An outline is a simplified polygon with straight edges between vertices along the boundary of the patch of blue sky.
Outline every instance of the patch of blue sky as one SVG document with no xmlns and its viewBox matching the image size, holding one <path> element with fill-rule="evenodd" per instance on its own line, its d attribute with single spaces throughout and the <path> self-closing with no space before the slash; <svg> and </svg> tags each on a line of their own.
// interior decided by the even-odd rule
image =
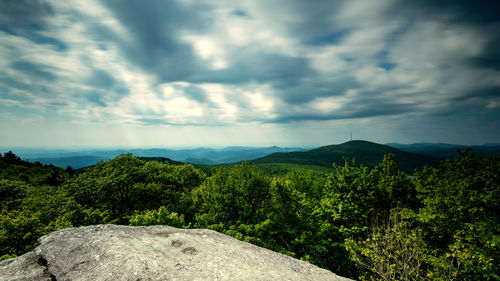
<svg viewBox="0 0 500 281">
<path fill-rule="evenodd" d="M 341 40 L 346 36 L 348 32 L 346 31 L 335 31 L 337 32 L 330 33 L 323 35 L 317 36 L 305 41 L 304 44 L 307 45 L 313 46 L 334 45 L 340 43 Z"/>
<path fill-rule="evenodd" d="M 392 70 L 393 68 L 397 66 L 397 64 L 388 62 L 382 62 L 377 65 L 380 68 L 382 68 L 388 71 Z"/>
</svg>

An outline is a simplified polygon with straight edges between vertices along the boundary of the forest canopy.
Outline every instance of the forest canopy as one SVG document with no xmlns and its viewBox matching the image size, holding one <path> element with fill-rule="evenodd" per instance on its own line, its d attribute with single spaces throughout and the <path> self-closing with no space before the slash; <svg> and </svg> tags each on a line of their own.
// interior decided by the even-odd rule
<svg viewBox="0 0 500 281">
<path fill-rule="evenodd" d="M 392 155 L 387 154 L 374 169 L 357 164 L 355 159 L 346 159 L 345 165 L 334 165 L 332 170 L 314 171 L 303 169 L 291 169 L 286 173 L 270 174 L 249 163 L 220 168 L 209 175 L 191 165 L 164 163 L 124 154 L 76 173 L 70 168 L 66 169 L 24 161 L 11 152 L 0 155 L 0 256 L 4 259 L 20 255 L 35 248 L 40 236 L 62 228 L 96 224 L 165 225 L 184 228 L 206 228 L 218 231 L 242 240 L 307 261 L 341 275 L 362 280 L 499 280 L 500 230 L 500 156 L 478 157 L 464 151 L 457 159 L 444 161 L 437 167 L 427 167 L 417 171 L 411 176 L 402 171 Z"/>
</svg>

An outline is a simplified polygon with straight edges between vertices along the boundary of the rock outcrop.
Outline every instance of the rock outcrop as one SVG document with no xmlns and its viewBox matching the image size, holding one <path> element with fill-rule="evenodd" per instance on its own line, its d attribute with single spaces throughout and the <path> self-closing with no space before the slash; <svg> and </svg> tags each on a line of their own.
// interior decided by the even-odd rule
<svg viewBox="0 0 500 281">
<path fill-rule="evenodd" d="M 39 238 L 40 244 L 34 251 L 19 257 L 0 262 L 0 280 L 157 280 L 326 280 L 351 280 L 336 275 L 331 272 L 300 260 L 240 241 L 214 231 L 193 229 L 179 229 L 166 226 L 151 226 L 139 227 L 112 225 L 99 225 L 64 229 Z"/>
</svg>

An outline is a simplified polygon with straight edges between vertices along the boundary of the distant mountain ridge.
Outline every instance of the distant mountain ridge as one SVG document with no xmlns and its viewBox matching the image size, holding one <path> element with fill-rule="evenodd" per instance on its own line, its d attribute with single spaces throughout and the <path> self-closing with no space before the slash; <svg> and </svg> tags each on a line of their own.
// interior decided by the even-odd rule
<svg viewBox="0 0 500 281">
<path fill-rule="evenodd" d="M 472 145 L 468 146 L 464 145 L 441 143 L 418 143 L 410 144 L 388 143 L 386 145 L 403 150 L 404 151 L 417 153 L 435 157 L 443 158 L 448 159 L 452 159 L 458 156 L 457 150 L 472 150 L 470 151 L 479 157 L 483 157 L 491 155 L 500 155 L 500 144 L 494 144 Z"/>
<path fill-rule="evenodd" d="M 302 148 L 284 148 L 275 146 L 269 147 L 255 147 L 234 146 L 217 149 L 213 148 L 177 149 L 164 149 L 160 148 L 142 149 L 92 150 L 74 151 L 60 150 L 34 151 L 33 149 L 27 150 L 24 154 L 22 150 L 13 152 L 32 162 L 40 162 L 43 164 L 51 164 L 65 168 L 69 165 L 75 169 L 94 165 L 99 161 L 104 161 L 112 159 L 121 154 L 127 153 L 131 153 L 135 156 L 142 157 L 161 157 L 168 158 L 172 160 L 195 164 L 216 165 L 216 164 L 233 163 L 255 159 L 276 152 L 287 152 L 305 150 Z"/>
<path fill-rule="evenodd" d="M 335 145 L 330 145 L 321 147 L 307 151 L 282 153 L 274 153 L 264 157 L 251 161 L 258 164 L 263 163 L 290 163 L 306 165 L 315 165 L 319 166 L 330 167 L 335 163 L 339 165 L 344 165 L 344 158 L 349 160 L 355 158 L 357 163 L 365 165 L 369 167 L 374 167 L 383 160 L 384 155 L 390 153 L 394 155 L 396 160 L 401 164 L 401 168 L 406 171 L 411 172 L 415 169 L 419 169 L 426 165 L 437 165 L 441 158 L 424 155 L 405 151 L 389 146 L 366 141 L 357 140 Z"/>
<path fill-rule="evenodd" d="M 421 143 L 406 144 L 394 143 L 387 143 L 386 145 L 403 150 L 408 151 L 430 151 L 434 150 L 453 149 L 461 149 L 470 148 L 472 149 L 493 151 L 500 150 L 500 144 L 496 143 L 487 144 L 479 145 L 462 145 L 458 144 L 440 143 L 429 143 L 423 142 Z"/>
<path fill-rule="evenodd" d="M 331 167 L 333 163 L 344 164 L 344 157 L 350 159 L 355 158 L 358 162 L 371 167 L 379 163 L 383 158 L 383 154 L 392 153 L 396 155 L 396 160 L 400 161 L 404 169 L 410 171 L 414 168 L 419 168 L 425 165 L 433 165 L 442 159 L 451 159 L 458 156 L 457 149 L 471 149 L 477 156 L 500 155 L 500 144 L 490 144 L 470 146 L 444 143 L 419 143 L 409 144 L 389 143 L 384 145 L 366 141 L 353 141 L 342 144 L 325 146 L 309 150 L 302 148 L 273 146 L 269 147 L 256 147 L 232 146 L 220 148 L 168 149 L 159 148 L 141 149 L 90 149 L 75 151 L 64 149 L 38 149 L 31 148 L 23 150 L 13 150 L 16 154 L 29 161 L 52 165 L 64 168 L 70 166 L 76 169 L 94 165 L 99 161 L 104 161 L 112 159 L 121 154 L 129 152 L 138 157 L 161 157 L 182 162 L 201 165 L 212 165 L 236 163 L 253 160 L 256 164 L 273 163 L 282 163 Z"/>
</svg>

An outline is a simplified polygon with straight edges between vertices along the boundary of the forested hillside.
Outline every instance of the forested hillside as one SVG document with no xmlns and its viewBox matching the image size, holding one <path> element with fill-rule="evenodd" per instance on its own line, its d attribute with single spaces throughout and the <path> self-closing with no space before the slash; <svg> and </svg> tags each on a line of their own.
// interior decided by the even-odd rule
<svg viewBox="0 0 500 281">
<path fill-rule="evenodd" d="M 366 141 L 352 141 L 337 145 L 330 145 L 321 147 L 307 151 L 290 152 L 284 153 L 280 152 L 271 154 L 267 156 L 251 161 L 258 164 L 265 163 L 289 163 L 307 165 L 313 165 L 327 167 L 331 167 L 332 163 L 342 165 L 345 159 L 356 159 L 358 162 L 371 168 L 375 167 L 383 159 L 386 154 L 390 154 L 394 155 L 395 160 L 401 164 L 401 169 L 407 172 L 411 172 L 415 169 L 423 168 L 426 165 L 437 165 L 441 159 L 436 157 L 414 153 L 404 151 L 388 146 Z"/>
<path fill-rule="evenodd" d="M 341 165 L 334 164 L 331 170 L 318 173 L 297 166 L 286 173 L 269 174 L 248 163 L 216 169 L 210 176 L 191 165 L 182 165 L 137 158 L 130 154 L 124 154 L 106 162 L 101 162 L 76 174 L 69 170 L 22 161 L 12 153 L 5 153 L 0 159 L 0 255 L 3 259 L 22 254 L 34 248 L 38 237 L 58 229 L 76 226 L 111 223 L 137 225 L 150 225 L 161 224 L 184 228 L 208 228 L 312 263 L 341 275 L 361 280 L 499 280 L 500 240 L 500 156 L 478 158 L 469 153 L 462 153 L 457 159 L 444 161 L 437 167 L 427 167 L 415 172 L 413 178 L 401 170 L 391 154 L 386 155 L 381 162 L 371 167 L 357 164 L 356 160 L 349 159 Z"/>
</svg>

